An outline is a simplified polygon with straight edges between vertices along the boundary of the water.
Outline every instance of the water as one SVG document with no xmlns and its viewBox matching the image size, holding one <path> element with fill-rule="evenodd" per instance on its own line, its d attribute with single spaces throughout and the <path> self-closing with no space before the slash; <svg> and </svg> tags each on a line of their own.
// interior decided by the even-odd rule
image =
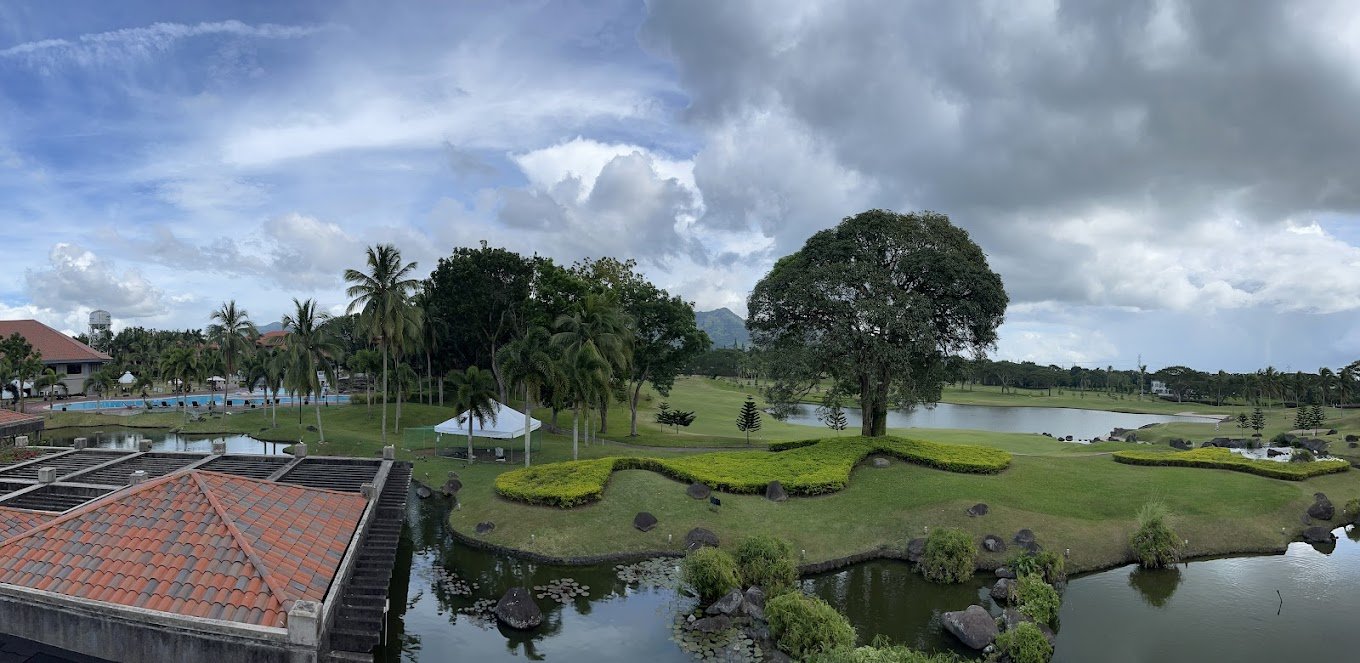
<svg viewBox="0 0 1360 663">
<path fill-rule="evenodd" d="M 214 442 L 225 441 L 228 453 L 247 454 L 282 455 L 287 443 L 264 442 L 245 435 L 232 434 L 228 435 L 184 434 L 174 433 L 161 429 L 139 429 L 115 427 L 100 427 L 98 428 L 62 429 L 44 433 L 41 444 L 53 446 L 72 446 L 76 437 L 86 437 L 90 446 L 100 448 L 137 450 L 141 441 L 151 441 L 153 451 L 182 451 L 210 453 Z"/>
<path fill-rule="evenodd" d="M 65 403 L 55 403 L 49 407 L 58 411 L 129 410 L 145 410 L 150 403 L 152 410 L 181 408 L 187 400 L 191 409 L 198 408 L 206 409 L 210 402 L 220 408 L 224 400 L 224 395 L 192 394 L 186 398 L 166 395 L 152 396 L 145 399 L 136 398 L 93 400 Z M 264 407 L 266 403 L 264 392 L 256 394 L 232 394 L 231 398 L 235 407 L 244 403 L 248 406 Z M 347 404 L 351 398 L 347 395 L 330 395 L 318 400 L 324 404 Z M 292 397 L 284 393 L 278 398 L 280 406 L 293 404 L 297 401 Z M 304 399 L 309 405 L 319 399 L 315 398 Z"/>
<path fill-rule="evenodd" d="M 375 659 L 383 662 L 464 660 L 487 661 L 544 660 L 566 663 L 604 661 L 692 662 L 670 638 L 672 619 L 694 604 L 672 590 L 632 588 L 617 579 L 613 564 L 582 567 L 540 565 L 470 549 L 453 542 L 444 527 L 447 501 L 437 497 L 422 501 L 412 495 L 393 582 L 387 644 Z M 1360 531 L 1353 529 L 1326 553 L 1304 544 L 1292 544 L 1285 555 L 1214 559 L 1194 562 L 1174 570 L 1150 572 L 1124 567 L 1073 579 L 1065 590 L 1055 661 L 1071 663 L 1088 661 L 1189 663 L 1210 660 L 1350 660 L 1354 655 L 1346 637 L 1360 606 Z M 976 659 L 941 628 L 940 614 L 976 603 L 995 611 L 986 592 L 994 580 L 985 573 L 962 585 L 943 586 L 927 583 L 905 563 L 877 560 L 805 579 L 803 587 L 827 600 L 854 623 L 863 643 L 879 635 L 927 652 L 951 650 Z M 567 577 L 590 587 L 589 595 L 564 606 L 539 598 L 545 625 L 525 635 L 459 613 L 478 599 L 498 599 L 510 585 L 532 586 Z M 438 567 L 478 586 L 469 596 L 455 595 L 435 571 Z"/>
<path fill-rule="evenodd" d="M 965 429 L 1037 434 L 1046 432 L 1059 437 L 1070 435 L 1076 440 L 1088 440 L 1098 436 L 1107 436 L 1113 428 L 1137 429 L 1144 425 L 1175 422 L 1212 423 L 1213 418 L 1169 415 L 1125 413 L 1071 408 L 987 406 L 940 403 L 933 406 L 923 406 L 908 410 L 893 410 L 888 412 L 887 423 L 889 428 Z M 796 424 L 824 427 L 816 405 L 803 404 L 785 421 Z M 859 429 L 862 420 L 860 408 L 845 408 L 848 429 Z"/>
</svg>

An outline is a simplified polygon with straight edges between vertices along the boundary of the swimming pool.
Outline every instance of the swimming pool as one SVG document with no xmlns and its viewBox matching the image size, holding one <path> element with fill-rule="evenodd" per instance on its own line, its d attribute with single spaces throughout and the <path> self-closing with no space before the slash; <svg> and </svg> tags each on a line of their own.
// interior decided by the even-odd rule
<svg viewBox="0 0 1360 663">
<path fill-rule="evenodd" d="M 140 410 L 149 408 L 153 410 L 181 408 L 186 401 L 190 409 L 206 409 L 210 402 L 216 407 L 221 407 L 224 399 L 223 394 L 191 394 L 185 397 L 159 395 L 146 398 L 108 399 L 101 401 L 88 401 L 54 404 L 50 408 L 57 411 L 125 410 L 129 409 Z M 247 394 L 231 394 L 232 407 L 265 407 L 269 402 L 262 393 L 257 395 Z M 321 401 L 322 405 L 349 404 L 350 396 L 343 395 L 327 395 Z M 281 393 L 277 399 L 280 406 L 296 404 L 296 400 L 288 393 Z M 309 406 L 317 399 L 307 398 L 302 401 Z"/>
</svg>

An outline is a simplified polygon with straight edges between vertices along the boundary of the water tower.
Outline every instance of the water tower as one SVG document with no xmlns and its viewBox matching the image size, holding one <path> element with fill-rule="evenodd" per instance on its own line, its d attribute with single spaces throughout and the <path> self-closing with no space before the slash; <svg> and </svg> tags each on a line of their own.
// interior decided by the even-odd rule
<svg viewBox="0 0 1360 663">
<path fill-rule="evenodd" d="M 90 337 L 96 338 L 105 333 L 110 332 L 111 328 L 111 315 L 108 311 L 102 310 L 93 310 L 89 316 Z"/>
</svg>

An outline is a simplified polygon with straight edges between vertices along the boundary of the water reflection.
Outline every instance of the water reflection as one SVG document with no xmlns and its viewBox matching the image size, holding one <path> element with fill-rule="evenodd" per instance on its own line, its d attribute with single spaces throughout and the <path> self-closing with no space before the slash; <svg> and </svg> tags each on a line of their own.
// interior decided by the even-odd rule
<svg viewBox="0 0 1360 663">
<path fill-rule="evenodd" d="M 1129 574 L 1128 585 L 1138 591 L 1146 602 L 1153 607 L 1161 607 L 1165 606 L 1181 582 L 1181 572 L 1180 568 L 1160 569 L 1148 569 L 1137 567 Z"/>
<path fill-rule="evenodd" d="M 41 444 L 55 446 L 72 446 L 77 437 L 86 438 L 90 446 L 98 448 L 136 450 L 143 441 L 151 442 L 152 451 L 173 451 L 211 453 L 213 442 L 225 442 L 227 453 L 244 454 L 281 455 L 288 443 L 264 442 L 246 435 L 231 434 L 223 435 L 173 433 L 162 429 L 140 429 L 116 427 L 101 427 L 80 429 L 62 429 L 45 433 Z"/>
<path fill-rule="evenodd" d="M 1144 425 L 1173 422 L 1212 423 L 1214 419 L 1173 415 L 1137 414 L 1071 408 L 982 406 L 941 403 L 930 407 L 923 406 L 908 410 L 893 410 L 888 413 L 887 424 L 890 428 L 904 428 L 967 429 L 1036 434 L 1046 432 L 1059 437 L 1071 435 L 1076 440 L 1085 440 L 1108 435 L 1113 428 L 1136 429 Z M 816 406 L 803 404 L 786 420 L 790 423 L 820 427 L 824 426 Z M 860 409 L 847 407 L 845 411 L 849 429 L 858 429 L 861 421 Z"/>
</svg>

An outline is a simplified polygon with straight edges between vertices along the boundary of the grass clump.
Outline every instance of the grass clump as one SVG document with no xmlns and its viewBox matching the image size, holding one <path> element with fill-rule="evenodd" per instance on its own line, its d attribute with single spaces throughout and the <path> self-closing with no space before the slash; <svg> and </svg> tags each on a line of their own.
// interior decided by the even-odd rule
<svg viewBox="0 0 1360 663">
<path fill-rule="evenodd" d="M 803 660 L 822 654 L 852 647 L 855 642 L 856 632 L 847 619 L 821 598 L 807 596 L 798 592 L 787 592 L 766 601 L 765 614 L 773 637 L 778 647 L 796 660 Z"/>
<path fill-rule="evenodd" d="M 786 542 L 773 536 L 757 535 L 742 540 L 733 553 L 744 586 L 758 586 L 764 589 L 767 595 L 774 595 L 793 587 L 798 577 L 797 567 L 794 561 L 792 547 Z"/>
<path fill-rule="evenodd" d="M 1360 522 L 1360 498 L 1353 498 L 1346 502 L 1342 511 L 1343 519 L 1349 522 Z"/>
<path fill-rule="evenodd" d="M 962 663 L 963 659 L 953 652 L 945 652 L 930 654 L 917 651 L 902 645 L 894 645 L 881 635 L 876 637 L 871 645 L 854 648 L 841 648 L 815 655 L 806 659 L 806 663 Z"/>
<path fill-rule="evenodd" d="M 685 557 L 681 565 L 682 579 L 704 602 L 713 601 L 740 587 L 741 579 L 736 562 L 730 554 L 718 549 L 705 547 L 691 553 Z"/>
<path fill-rule="evenodd" d="M 1054 552 L 1048 551 L 1037 552 L 1039 553 L 1021 552 L 1010 558 L 1006 565 L 1019 577 L 1030 575 L 1036 575 L 1048 583 L 1055 583 L 1065 579 L 1065 565 L 1063 557 Z"/>
<path fill-rule="evenodd" d="M 1114 452 L 1113 457 L 1116 462 L 1134 465 L 1157 466 L 1170 466 L 1221 469 L 1250 473 L 1271 478 L 1297 481 L 1321 475 L 1347 471 L 1350 466 L 1346 461 L 1337 459 L 1324 460 L 1307 463 L 1280 463 L 1275 461 L 1246 458 L 1227 449 L 1214 447 L 1206 447 L 1189 451 L 1176 452 L 1130 451 Z"/>
<path fill-rule="evenodd" d="M 1138 516 L 1139 528 L 1130 539 L 1130 547 L 1134 556 L 1143 568 L 1166 568 L 1175 565 L 1179 560 L 1179 539 L 1167 524 L 1168 512 L 1161 502 L 1150 502 L 1141 508 Z"/>
<path fill-rule="evenodd" d="M 1028 622 L 1023 622 L 997 636 L 995 643 L 1000 654 L 1014 663 L 1047 663 L 1052 658 L 1053 649 L 1044 635 L 1035 624 Z"/>
<path fill-rule="evenodd" d="M 854 466 L 873 452 L 888 454 L 909 462 L 947 471 L 966 473 L 995 473 L 1004 470 L 1011 462 L 1011 454 L 998 449 L 966 445 L 949 445 L 894 437 L 874 438 L 857 437 L 820 440 L 778 453 L 765 451 L 717 452 L 670 458 L 616 457 L 555 463 L 510 471 L 496 476 L 495 487 L 500 496 L 528 503 L 570 507 L 599 499 L 613 471 L 628 469 L 646 469 L 684 482 L 701 482 L 721 491 L 740 494 L 762 493 L 771 481 L 778 480 L 790 495 L 815 495 L 839 491 L 847 485 Z"/>
<path fill-rule="evenodd" d="M 1018 611 L 1043 624 L 1052 625 L 1056 622 L 1061 604 L 1061 599 L 1054 587 L 1037 574 L 1027 574 L 1019 577 L 1015 582 L 1012 591 Z"/>
<path fill-rule="evenodd" d="M 919 563 L 923 576 L 932 582 L 945 583 L 957 583 L 965 581 L 972 577 L 976 568 L 977 548 L 971 536 L 961 530 L 953 529 L 938 529 L 928 534 L 924 552 Z"/>
</svg>

